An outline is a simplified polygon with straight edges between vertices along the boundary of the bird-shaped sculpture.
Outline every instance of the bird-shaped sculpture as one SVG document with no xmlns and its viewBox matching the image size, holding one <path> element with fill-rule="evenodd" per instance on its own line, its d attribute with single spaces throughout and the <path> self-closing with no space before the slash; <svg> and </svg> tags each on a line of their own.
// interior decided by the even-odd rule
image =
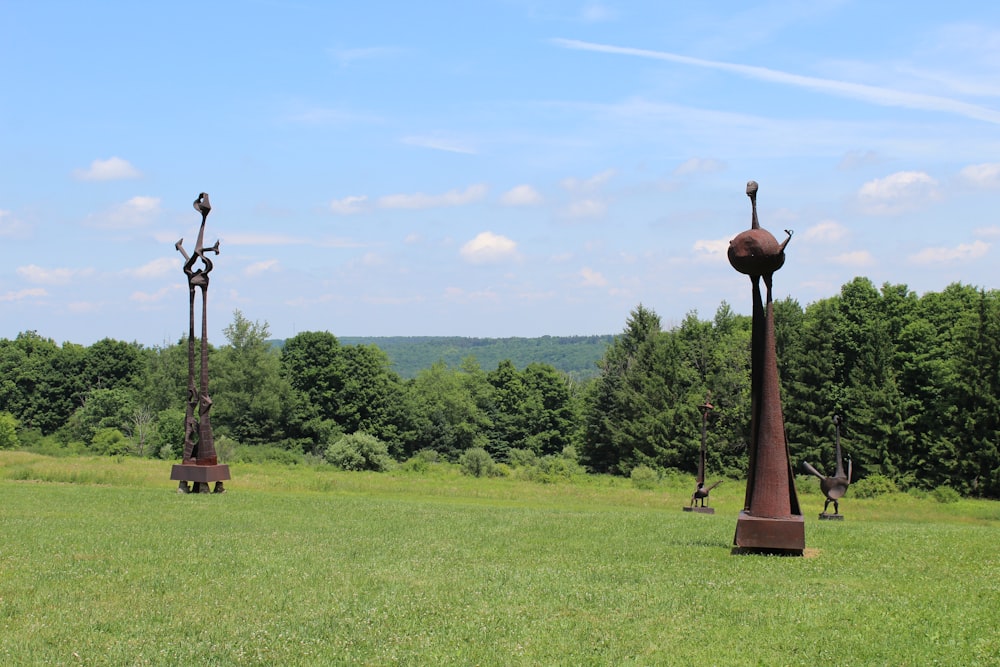
<svg viewBox="0 0 1000 667">
<path fill-rule="evenodd" d="M 723 480 L 720 480 L 705 488 L 704 482 L 698 482 L 696 490 L 692 495 L 690 505 L 693 506 L 699 506 L 698 503 L 700 500 L 700 507 L 705 507 L 705 501 L 708 497 L 711 490 L 721 484 Z"/>
<path fill-rule="evenodd" d="M 826 498 L 823 512 L 824 516 L 831 501 L 834 505 L 834 514 L 839 516 L 839 499 L 844 496 L 851 481 L 852 473 L 852 463 L 849 457 L 846 473 L 844 468 L 840 443 L 840 426 L 843 419 L 838 415 L 834 415 L 833 420 L 836 429 L 835 452 L 836 469 L 833 477 L 827 477 L 807 462 L 803 462 L 804 469 L 820 479 L 820 487 Z"/>
<path fill-rule="evenodd" d="M 722 480 L 717 481 L 708 487 L 705 486 L 706 456 L 706 427 L 709 412 L 715 408 L 710 402 L 711 392 L 708 392 L 704 403 L 700 408 L 702 412 L 702 423 L 701 444 L 697 476 L 697 487 L 691 498 L 690 507 L 698 506 L 699 501 L 702 508 L 706 507 L 705 502 L 709 495 L 711 490 L 721 484 Z"/>
</svg>

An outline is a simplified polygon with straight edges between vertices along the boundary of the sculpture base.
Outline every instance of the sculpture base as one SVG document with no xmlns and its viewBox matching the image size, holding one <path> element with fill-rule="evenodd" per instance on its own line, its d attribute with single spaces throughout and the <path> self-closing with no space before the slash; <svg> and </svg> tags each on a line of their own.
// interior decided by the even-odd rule
<svg viewBox="0 0 1000 667">
<path fill-rule="evenodd" d="M 684 512 L 692 512 L 706 514 L 714 514 L 715 512 L 714 508 L 710 507 L 695 507 L 687 506 L 682 508 Z"/>
<path fill-rule="evenodd" d="M 206 483 L 231 479 L 228 465 L 224 464 L 208 465 L 186 464 L 174 464 L 172 468 L 170 479 L 176 481 L 185 481 Z"/>
<path fill-rule="evenodd" d="M 744 510 L 740 512 L 734 542 L 738 553 L 758 553 L 801 556 L 805 548 L 805 524 L 803 515 L 796 515 L 786 518 L 756 517 Z"/>
<path fill-rule="evenodd" d="M 818 515 L 819 520 L 835 520 L 842 521 L 844 518 L 844 516 L 838 513 L 836 514 L 829 514 L 824 512 Z"/>
</svg>

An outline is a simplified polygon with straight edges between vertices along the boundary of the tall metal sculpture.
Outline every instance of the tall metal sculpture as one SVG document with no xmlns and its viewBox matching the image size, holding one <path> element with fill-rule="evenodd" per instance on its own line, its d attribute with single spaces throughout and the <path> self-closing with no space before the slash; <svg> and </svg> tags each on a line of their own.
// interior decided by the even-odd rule
<svg viewBox="0 0 1000 667">
<path fill-rule="evenodd" d="M 751 229 L 738 234 L 730 243 L 728 254 L 731 265 L 738 271 L 750 277 L 753 291 L 752 337 L 751 348 L 751 401 L 749 467 L 744 508 L 739 515 L 734 541 L 739 552 L 762 552 L 801 555 L 805 547 L 804 518 L 800 511 L 784 428 L 776 357 L 772 294 L 772 275 L 784 265 L 785 249 L 793 233 L 785 229 L 788 238 L 780 245 L 771 233 L 760 227 L 757 216 L 756 199 L 758 184 L 750 180 L 746 191 L 752 206 Z M 760 287 L 761 277 L 766 288 L 766 303 L 762 298 Z"/>
<path fill-rule="evenodd" d="M 852 462 L 848 458 L 848 466 L 845 473 L 840 442 L 840 428 L 842 421 L 841 415 L 833 415 L 833 421 L 835 428 L 835 474 L 831 477 L 827 477 L 807 462 L 803 462 L 803 467 L 809 472 L 820 479 L 820 487 L 826 498 L 823 511 L 819 516 L 819 520 L 842 520 L 844 516 L 839 513 L 839 499 L 845 495 L 852 478 Z M 831 501 L 834 505 L 834 514 L 828 514 L 827 510 Z"/>
<path fill-rule="evenodd" d="M 710 393 L 706 397 L 704 404 L 700 406 L 702 413 L 701 444 L 697 477 L 696 482 L 696 489 L 692 496 L 688 507 L 683 507 L 684 511 L 691 511 L 708 514 L 714 514 L 714 508 L 706 506 L 705 503 L 712 489 L 721 484 L 722 480 L 717 481 L 708 487 L 705 486 L 706 456 L 707 444 L 707 425 L 708 415 L 714 407 L 709 401 Z"/>
<path fill-rule="evenodd" d="M 182 246 L 183 237 L 174 245 L 185 259 L 183 268 L 188 280 L 189 293 L 188 374 L 188 393 L 186 410 L 182 464 L 173 466 L 170 479 L 179 481 L 178 491 L 182 493 L 195 492 L 208 492 L 210 483 L 215 482 L 214 493 L 225 492 L 223 481 L 230 479 L 228 465 L 218 464 L 210 418 L 212 403 L 209 394 L 207 312 L 207 291 L 213 264 L 206 253 L 219 253 L 219 242 L 208 248 L 204 248 L 204 235 L 207 217 L 211 210 L 208 194 L 202 191 L 192 205 L 202 216 L 201 223 L 193 253 L 189 255 Z M 195 380 L 196 355 L 195 350 L 195 312 L 196 292 L 201 289 L 202 307 L 199 385 Z M 195 265 L 200 261 L 203 265 L 196 269 Z"/>
</svg>

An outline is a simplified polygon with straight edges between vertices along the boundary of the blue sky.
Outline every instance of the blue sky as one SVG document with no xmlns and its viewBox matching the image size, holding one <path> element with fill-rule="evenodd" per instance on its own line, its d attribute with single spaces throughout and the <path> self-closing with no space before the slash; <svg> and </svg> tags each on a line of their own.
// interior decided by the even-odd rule
<svg viewBox="0 0 1000 667">
<path fill-rule="evenodd" d="M 804 305 L 835 294 L 858 274 L 925 293 L 958 282 L 996 289 L 1000 254 L 1000 5 L 985 2 L 885 3 L 834 0 L 700 3 L 486 0 L 470 2 L 63 2 L 0 2 L 0 237 L 7 258 L 0 272 L 0 338 L 33 329 L 45 337 L 85 344 L 107 337 L 156 345 L 176 341 L 187 329 L 187 291 L 177 239 L 192 247 L 200 218 L 190 204 L 201 190 L 212 196 L 206 241 L 221 241 L 209 292 L 210 339 L 219 344 L 234 309 L 269 325 L 275 338 L 323 329 L 340 336 L 449 335 L 493 337 L 616 333 L 640 302 L 673 326 L 692 310 L 708 320 L 723 301 L 748 314 L 751 286 L 724 258 L 729 239 L 750 226 L 746 180 L 758 180 L 760 223 L 780 238 L 793 228 L 786 265 L 775 277 L 775 298 L 791 296 Z"/>
</svg>

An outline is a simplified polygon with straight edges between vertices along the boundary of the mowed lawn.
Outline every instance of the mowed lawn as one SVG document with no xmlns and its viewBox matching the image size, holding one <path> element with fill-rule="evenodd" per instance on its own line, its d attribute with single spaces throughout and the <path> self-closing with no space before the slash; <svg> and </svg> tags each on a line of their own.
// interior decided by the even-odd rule
<svg viewBox="0 0 1000 667">
<path fill-rule="evenodd" d="M 806 515 L 806 558 L 732 555 L 731 544 L 744 487 L 733 480 L 712 491 L 713 516 L 682 512 L 694 483 L 672 481 L 655 490 L 636 490 L 625 480 L 602 478 L 548 485 L 509 479 L 472 479 L 449 467 L 426 473 L 345 473 L 322 467 L 235 466 L 225 495 L 177 495 L 169 476 L 170 463 L 144 460 L 55 459 L 17 452 L 0 453 L 0 665 L 329 665 L 333 664 L 486 665 L 1000 665 L 1000 502 L 965 500 L 947 505 L 902 494 L 883 499 L 842 501 L 843 522 L 820 522 L 821 495 L 801 495 Z"/>
</svg>

